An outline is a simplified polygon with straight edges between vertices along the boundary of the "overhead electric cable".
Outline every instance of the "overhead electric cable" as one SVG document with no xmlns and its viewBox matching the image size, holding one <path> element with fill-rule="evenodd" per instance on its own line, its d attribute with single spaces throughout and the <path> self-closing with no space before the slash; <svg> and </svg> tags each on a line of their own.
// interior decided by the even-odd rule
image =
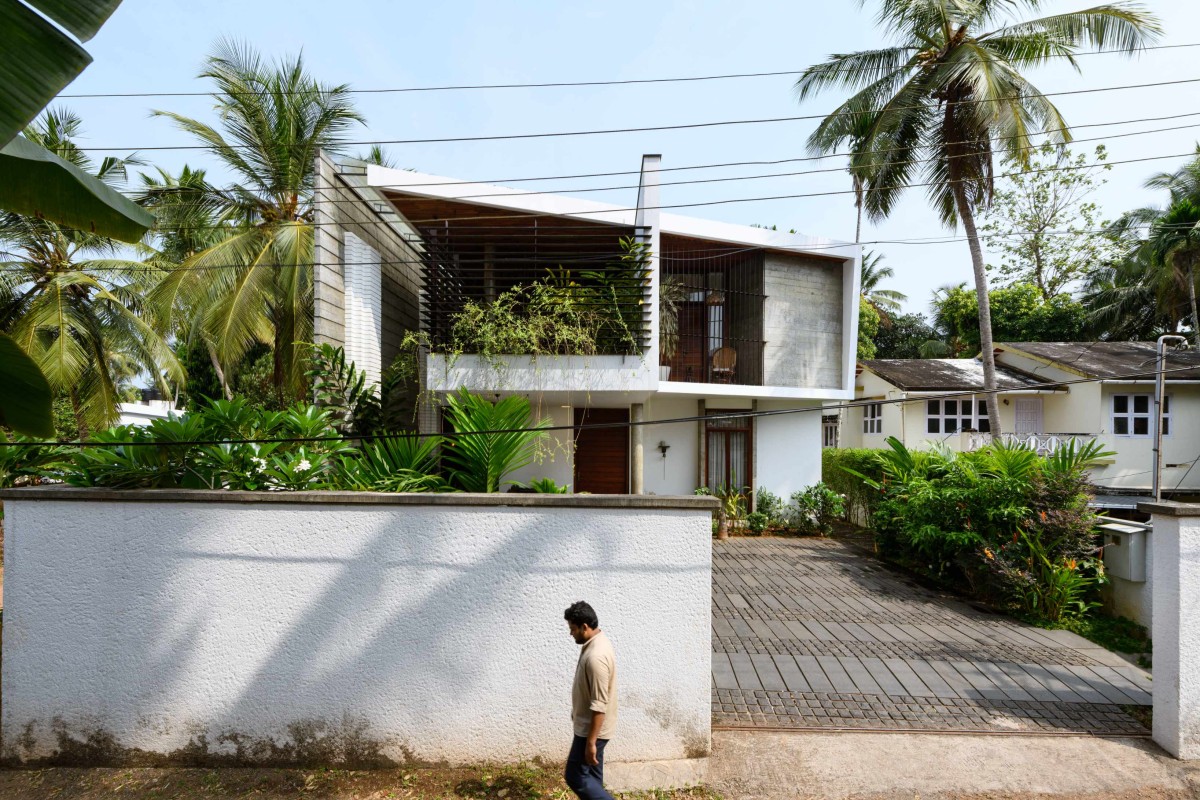
<svg viewBox="0 0 1200 800">
<path fill-rule="evenodd" d="M 416 87 L 391 87 L 344 90 L 349 94 L 376 94 L 442 92 L 447 91 L 552 88 L 698 82 L 706 81 L 801 75 L 807 70 L 783 70 L 695 76 L 607 80 L 447 85 Z M 196 91 L 192 92 L 140 92 L 72 93 L 58 96 L 67 99 L 175 97 L 194 97 L 213 96 L 213 92 Z M 1130 55 L 1126 50 L 1093 50 L 1067 54 L 1047 54 L 1048 58 L 1077 58 L 1083 56 L 1108 55 Z M 1135 52 L 1155 51 L 1197 47 L 1200 43 L 1181 43 L 1169 45 L 1156 45 L 1141 47 Z M 833 74 L 847 72 L 862 72 L 859 68 L 850 69 L 840 68 L 823 72 Z M 262 94 L 257 92 L 239 92 L 235 93 L 221 93 L 236 96 L 247 94 Z M 993 62 L 1001 59 L 979 59 L 985 63 Z"/>
<path fill-rule="evenodd" d="M 452 143 L 553 138 L 691 129 L 813 120 L 839 116 L 856 115 L 856 112 L 829 112 L 831 113 L 768 118 L 730 120 L 655 126 L 514 134 L 505 134 L 407 139 L 351 141 L 340 143 L 345 146 Z M 1200 82 L 1199 78 L 1144 83 L 1040 93 L 1044 97 L 1086 94 L 1188 84 Z M 80 146 L 78 150 L 94 152 L 124 151 L 129 152 L 210 150 L 210 145 L 159 145 L 142 147 L 112 146 Z M 1019 100 L 1019 97 L 997 97 L 957 101 L 956 105 L 971 105 Z M 895 111 L 926 108 L 922 106 L 894 107 Z M 230 144 L 231 149 L 247 149 L 253 146 Z"/>
</svg>

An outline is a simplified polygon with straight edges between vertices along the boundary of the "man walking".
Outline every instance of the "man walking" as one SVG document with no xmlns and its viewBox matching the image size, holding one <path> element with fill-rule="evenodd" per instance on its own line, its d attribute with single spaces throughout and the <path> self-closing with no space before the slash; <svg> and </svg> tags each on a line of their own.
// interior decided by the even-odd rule
<svg viewBox="0 0 1200 800">
<path fill-rule="evenodd" d="M 580 601 L 571 605 L 564 614 L 571 636 L 581 648 L 572 689 L 572 717 L 574 725 L 574 737 L 564 775 L 567 784 L 582 800 L 615 800 L 603 786 L 603 752 L 616 727 L 617 701 L 615 656 L 611 643 L 600 629 L 596 613 L 588 603 Z"/>
</svg>

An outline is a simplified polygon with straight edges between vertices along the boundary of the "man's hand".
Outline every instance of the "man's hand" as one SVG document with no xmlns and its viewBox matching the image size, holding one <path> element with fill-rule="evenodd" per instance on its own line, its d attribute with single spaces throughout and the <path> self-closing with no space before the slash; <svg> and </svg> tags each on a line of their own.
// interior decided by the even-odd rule
<svg viewBox="0 0 1200 800">
<path fill-rule="evenodd" d="M 584 764 L 588 766 L 595 766 L 598 764 L 597 749 L 597 742 L 593 739 L 587 739 L 584 754 Z"/>
</svg>

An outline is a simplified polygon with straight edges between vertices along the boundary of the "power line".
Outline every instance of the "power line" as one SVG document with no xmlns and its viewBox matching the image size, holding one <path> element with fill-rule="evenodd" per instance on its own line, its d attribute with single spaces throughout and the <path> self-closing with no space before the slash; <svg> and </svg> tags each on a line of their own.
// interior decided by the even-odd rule
<svg viewBox="0 0 1200 800">
<path fill-rule="evenodd" d="M 293 444 L 331 442 L 366 442 L 396 439 L 417 439 L 434 436 L 452 439 L 464 436 L 505 434 L 535 431 L 548 433 L 553 432 L 611 428 L 622 429 L 715 420 L 757 418 L 816 412 L 823 414 L 830 411 L 864 407 L 870 405 L 924 403 L 928 401 L 1043 389 L 1106 381 L 1143 378 L 1150 374 L 1164 374 L 1194 370 L 1196 366 L 1182 366 L 1154 371 L 1085 378 L 1025 385 L 1016 389 L 1007 388 L 962 390 L 911 398 L 875 399 L 791 409 L 729 411 L 716 414 L 694 415 L 657 420 L 613 422 L 584 425 L 561 425 L 536 428 L 515 428 L 479 431 L 455 431 L 433 434 L 412 432 L 339 436 L 191 440 L 162 442 L 154 441 L 59 442 L 55 441 L 13 442 L 1 446 L 48 447 L 99 447 L 132 446 L 175 447 L 232 444 Z"/>
<path fill-rule="evenodd" d="M 454 143 L 468 142 L 535 139 L 692 129 L 824 119 L 839 116 L 857 116 L 861 112 L 832 112 L 828 114 L 803 115 L 771 118 L 745 119 L 655 126 L 516 134 L 503 134 L 412 139 L 350 141 L 341 144 L 349 146 Z M 1042 97 L 1063 96 L 1188 84 L 1200 82 L 1200 78 L 1145 83 L 1041 93 Z M 160 151 L 210 150 L 209 145 L 161 145 L 142 147 L 79 147 L 84 151 L 100 152 L 123 151 L 129 152 Z M 1020 97 L 998 97 L 957 101 L 956 105 L 969 105 L 1020 100 Z M 899 106 L 890 110 L 897 111 L 926 108 L 922 106 Z M 253 149 L 250 145 L 235 145 L 228 145 L 234 149 Z"/>
<path fill-rule="evenodd" d="M 448 85 L 417 87 L 392 87 L 343 90 L 348 94 L 424 93 L 449 91 L 554 88 L 694 82 L 786 76 L 803 74 L 806 70 L 785 70 L 696 76 L 630 79 L 618 79 L 568 82 L 562 81 L 526 83 Z M 59 98 L 68 99 L 117 98 L 178 97 L 213 96 L 216 92 L 130 92 L 61 94 Z M 1074 58 L 1086 56 L 1118 54 L 1130 55 L 1126 50 L 1100 50 L 1066 54 L 1048 54 L 1050 58 Z M 1198 47 L 1200 43 L 1182 43 L 1171 45 L 1160 45 L 1140 47 L 1136 52 L 1165 50 Z M 229 96 L 262 95 L 267 92 L 218 93 Z M 823 73 L 862 72 L 860 69 L 837 68 Z M 1003 61 L 1002 59 L 979 59 L 984 63 Z"/>
<path fill-rule="evenodd" d="M 631 189 L 639 189 L 639 184 L 615 186 L 527 190 L 423 198 L 449 201 L 480 200 L 509 197 L 532 197 L 546 195 L 573 194 Z M 660 182 L 657 186 L 689 185 L 753 180 L 846 172 L 847 168 L 842 166 L 817 169 L 770 173 L 760 175 L 719 177 Z M 1197 128 L 1196 123 L 1071 140 L 1072 145 Z M 429 183 L 373 185 L 365 187 L 374 190 L 401 190 L 424 186 L 453 185 L 464 186 L 463 181 L 435 184 Z M 1041 131 L 1038 136 L 1074 129 L 1128 124 L 1145 120 L 1088 124 Z M 937 156 L 893 162 L 889 166 L 920 164 L 935 161 Z M 779 160 L 775 163 L 827 160 L 841 154 Z M 356 204 L 364 201 L 353 199 L 323 199 L 319 202 L 326 204 Z M 1043 145 L 1032 144 L 1016 149 L 1021 153 L 1039 150 Z M 963 157 L 989 154 L 991 150 L 960 154 Z M 1176 118 L 1200 116 L 1200 111 L 1169 117 Z M 124 192 L 127 196 L 136 197 L 145 196 L 145 192 Z M 201 196 L 204 190 L 175 190 L 181 194 L 192 191 Z M 892 148 L 878 151 L 878 153 L 894 152 L 903 148 Z M 1089 166 L 1103 169 L 1104 162 Z M 992 137 L 989 141 L 1002 141 L 1004 137 Z M 704 167 L 681 167 L 675 169 L 699 169 Z M 973 141 L 949 144 L 977 144 Z M 640 174 L 639 171 L 615 174 Z M 164 187 L 169 194 L 174 187 Z M 466 182 L 467 187 L 475 182 Z"/>
<path fill-rule="evenodd" d="M 471 222 L 520 219 L 554 218 L 576 219 L 590 215 L 608 215 L 641 210 L 664 210 L 790 199 L 798 199 L 857 194 L 854 189 L 727 199 L 696 202 L 637 207 L 616 207 L 559 213 L 549 212 L 525 212 L 513 210 L 505 214 L 475 216 L 470 218 Z M 1014 177 L 1023 175 L 1092 169 L 1175 158 L 1196 157 L 1195 150 L 1188 152 L 1085 164 L 1050 167 L 998 174 L 994 177 Z M 352 223 L 308 223 L 310 227 L 345 227 L 349 224 L 361 226 L 376 225 L 394 225 L 386 219 Z M 203 226 L 171 226 L 155 230 L 159 232 L 175 230 L 240 230 L 229 226 L 219 225 Z M 456 221 L 432 218 L 403 220 L 410 225 L 439 224 Z M 929 182 L 907 184 L 904 189 L 926 187 L 939 184 Z M 961 179 L 944 183 L 971 183 L 971 179 Z M 853 246 L 847 242 L 833 247 Z M 629 223 L 610 223 L 627 227 Z M 596 223 L 606 223 L 604 219 Z"/>
</svg>

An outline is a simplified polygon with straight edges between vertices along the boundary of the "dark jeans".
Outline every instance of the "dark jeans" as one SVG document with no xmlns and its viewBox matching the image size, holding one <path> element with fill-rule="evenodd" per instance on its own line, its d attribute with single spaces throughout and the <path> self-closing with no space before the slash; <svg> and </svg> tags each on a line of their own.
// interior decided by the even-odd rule
<svg viewBox="0 0 1200 800">
<path fill-rule="evenodd" d="M 603 788 L 603 755 L 607 740 L 597 740 L 597 765 L 591 766 L 584 763 L 584 757 L 586 738 L 576 735 L 573 741 L 566 765 L 564 776 L 566 783 L 581 800 L 614 800 L 613 796 Z"/>
</svg>

